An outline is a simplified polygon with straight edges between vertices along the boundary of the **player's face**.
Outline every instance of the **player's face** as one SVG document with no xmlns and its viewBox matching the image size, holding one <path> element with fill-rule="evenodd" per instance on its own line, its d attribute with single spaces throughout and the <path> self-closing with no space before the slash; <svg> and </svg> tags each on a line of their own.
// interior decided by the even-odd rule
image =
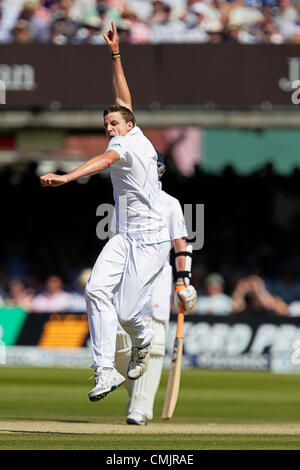
<svg viewBox="0 0 300 470">
<path fill-rule="evenodd" d="M 133 126 L 132 122 L 127 123 L 122 116 L 120 112 L 112 112 L 114 113 L 109 113 L 104 119 L 104 125 L 106 133 L 109 139 L 110 139 L 116 136 L 124 136 L 131 130 Z"/>
</svg>

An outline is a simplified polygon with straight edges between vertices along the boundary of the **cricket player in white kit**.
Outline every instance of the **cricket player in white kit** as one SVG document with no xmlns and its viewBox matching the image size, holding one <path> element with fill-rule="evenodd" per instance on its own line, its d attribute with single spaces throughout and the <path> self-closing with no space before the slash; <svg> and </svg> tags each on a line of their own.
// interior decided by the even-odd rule
<svg viewBox="0 0 300 470">
<path fill-rule="evenodd" d="M 151 297 L 142 310 L 142 314 L 154 332 L 154 336 L 147 370 L 144 375 L 135 381 L 127 379 L 125 383 L 130 398 L 126 412 L 128 425 L 146 425 L 148 420 L 153 419 L 153 407 L 156 394 L 160 381 L 163 365 L 171 305 L 173 278 L 173 270 L 168 258 L 163 268 L 158 276 L 152 289 Z M 161 200 L 164 214 L 168 224 L 168 228 L 175 254 L 175 268 L 177 255 L 186 251 L 186 243 L 187 233 L 185 221 L 181 206 L 178 200 L 161 189 Z M 129 335 L 120 327 L 117 336 L 116 368 L 123 375 L 127 369 L 130 358 L 131 340 Z M 185 314 L 192 310 L 197 300 L 197 294 L 195 288 L 190 285 L 186 290 L 184 300 Z M 165 170 L 162 156 L 158 151 L 158 175 L 160 179 Z M 179 278 L 183 276 L 179 273 Z"/>
<path fill-rule="evenodd" d="M 118 232 L 116 236 L 107 242 L 96 262 L 86 288 L 86 299 L 92 346 L 95 386 L 89 393 L 89 400 L 94 401 L 100 400 L 123 383 L 126 379 L 114 367 L 118 320 L 132 340 L 131 356 L 126 376 L 134 381 L 143 375 L 147 367 L 154 333 L 150 325 L 140 313 L 150 297 L 153 284 L 168 258 L 171 245 L 170 237 L 166 221 L 163 216 L 157 172 L 157 155 L 154 147 L 135 124 L 135 118 L 132 112 L 131 97 L 124 74 L 121 62 L 117 32 L 113 22 L 112 29 L 104 37 L 112 54 L 113 64 L 113 86 L 116 104 L 104 110 L 104 127 L 110 141 L 106 152 L 89 160 L 74 170 L 64 175 L 49 173 L 40 177 L 41 185 L 53 187 L 60 186 L 83 176 L 92 175 L 109 168 L 114 194 Z M 184 266 L 184 255 L 179 262 Z"/>
</svg>

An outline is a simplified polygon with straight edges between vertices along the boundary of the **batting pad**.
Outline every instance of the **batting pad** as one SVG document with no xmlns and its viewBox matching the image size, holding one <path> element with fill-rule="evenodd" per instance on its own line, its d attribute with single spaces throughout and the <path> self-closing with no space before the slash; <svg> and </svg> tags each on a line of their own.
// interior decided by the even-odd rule
<svg viewBox="0 0 300 470">
<path fill-rule="evenodd" d="M 166 336 L 165 327 L 165 323 L 161 321 L 155 319 L 151 317 L 146 317 L 145 320 L 149 325 L 153 331 L 154 335 L 154 338 L 150 354 L 150 356 L 165 356 L 165 344 Z M 120 328 L 117 333 L 116 344 L 116 351 L 118 354 L 122 353 L 126 354 L 130 354 L 131 350 L 132 344 L 131 340 L 129 336 L 124 330 Z"/>
<path fill-rule="evenodd" d="M 137 380 L 131 382 L 131 386 L 129 394 L 130 396 L 130 401 L 128 405 L 128 413 L 134 411 L 138 411 L 144 415 L 145 415 L 147 419 L 153 419 L 153 407 L 156 394 L 160 381 L 163 364 L 163 356 L 154 356 L 150 357 L 147 370 L 144 375 Z"/>
</svg>

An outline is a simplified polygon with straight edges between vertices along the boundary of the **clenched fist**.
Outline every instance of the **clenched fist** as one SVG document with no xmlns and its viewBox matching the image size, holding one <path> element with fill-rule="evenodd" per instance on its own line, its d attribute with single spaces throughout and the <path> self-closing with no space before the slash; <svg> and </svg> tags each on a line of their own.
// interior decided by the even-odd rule
<svg viewBox="0 0 300 470">
<path fill-rule="evenodd" d="M 56 187 L 67 183 L 66 177 L 63 175 L 58 175 L 53 173 L 49 173 L 40 177 L 40 182 L 42 187 L 48 187 L 46 186 Z"/>
</svg>

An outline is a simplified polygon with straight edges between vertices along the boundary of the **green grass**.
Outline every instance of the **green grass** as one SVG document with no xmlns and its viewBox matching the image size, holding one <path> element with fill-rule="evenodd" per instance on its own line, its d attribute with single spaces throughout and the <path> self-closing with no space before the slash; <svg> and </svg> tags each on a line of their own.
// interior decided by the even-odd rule
<svg viewBox="0 0 300 470">
<path fill-rule="evenodd" d="M 0 435 L 0 450 L 34 450 L 38 449 L 49 450 L 150 450 L 156 450 L 160 449 L 167 450 L 260 450 L 300 450 L 300 436 L 280 435 L 260 435 L 258 438 L 250 434 L 242 435 L 237 434 L 227 435 L 211 434 L 202 436 L 191 434 L 187 435 L 177 434 L 168 435 L 164 436 L 152 434 L 143 435 L 127 436 L 116 434 L 112 436 L 107 434 L 99 435 L 91 434 L 87 435 L 75 434 L 59 434 L 59 436 L 45 433 L 44 435 L 36 434 L 24 434 L 19 436 L 7 434 Z"/>
<path fill-rule="evenodd" d="M 174 416 L 169 423 L 281 423 L 288 422 L 300 423 L 300 376 L 273 374 L 267 372 L 207 371 L 194 369 L 183 371 L 180 394 Z M 87 395 L 92 383 L 87 380 L 91 374 L 90 370 L 68 369 L 0 367 L 0 420 L 49 420 L 103 423 L 123 423 L 125 419 L 125 410 L 128 399 L 125 387 L 122 387 L 101 402 L 90 404 Z M 249 435 L 191 434 L 127 435 L 115 434 L 111 435 L 44 433 L 19 433 L 8 434 L 0 432 L 0 449 L 137 449 L 300 449 L 300 435 Z M 163 423 L 160 418 L 168 372 L 164 371 L 155 404 L 153 423 Z"/>
</svg>

